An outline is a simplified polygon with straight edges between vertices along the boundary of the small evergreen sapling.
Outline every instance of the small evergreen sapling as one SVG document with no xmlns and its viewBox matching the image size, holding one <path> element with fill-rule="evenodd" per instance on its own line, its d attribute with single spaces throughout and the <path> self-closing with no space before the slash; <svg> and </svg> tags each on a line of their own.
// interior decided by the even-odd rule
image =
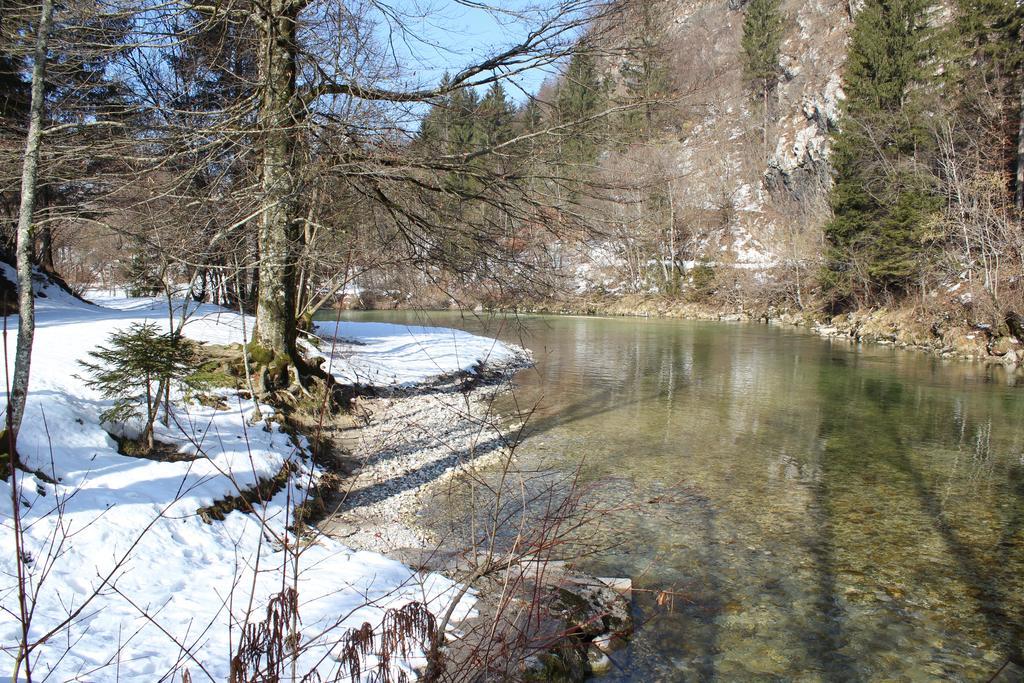
<svg viewBox="0 0 1024 683">
<path fill-rule="evenodd" d="M 154 445 L 154 425 L 163 402 L 165 425 L 169 417 L 167 398 L 171 385 L 192 387 L 190 377 L 197 367 L 198 359 L 194 343 L 175 333 L 160 333 L 154 323 L 134 323 L 126 330 L 112 334 L 108 346 L 101 346 L 89 354 L 95 361 L 78 361 L 90 376 L 86 383 L 108 398 L 114 399 L 114 405 L 100 415 L 103 421 L 123 423 L 136 418 L 144 418 L 144 427 L 139 440 L 149 453 Z"/>
</svg>

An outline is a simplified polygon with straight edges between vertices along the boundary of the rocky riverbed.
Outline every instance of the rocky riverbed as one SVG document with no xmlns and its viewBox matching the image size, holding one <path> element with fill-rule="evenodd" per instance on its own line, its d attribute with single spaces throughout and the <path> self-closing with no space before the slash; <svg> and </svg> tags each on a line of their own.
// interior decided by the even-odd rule
<svg viewBox="0 0 1024 683">
<path fill-rule="evenodd" d="M 432 533 L 417 523 L 417 512 L 432 489 L 467 469 L 502 456 L 507 444 L 491 406 L 498 387 L 491 386 L 470 392 L 448 391 L 380 398 L 360 398 L 355 405 L 363 423 L 352 441 L 354 459 L 359 469 L 343 483 L 337 511 L 321 525 L 325 532 L 354 548 L 387 553 L 406 548 L 426 548 L 437 543 Z"/>
<path fill-rule="evenodd" d="M 495 411 L 495 400 L 515 371 L 530 364 L 525 354 L 499 367 L 491 367 L 475 375 L 458 375 L 427 386 L 407 388 L 378 396 L 357 398 L 354 404 L 355 428 L 333 434 L 355 469 L 342 481 L 332 514 L 320 524 L 321 531 L 351 547 L 385 553 L 420 570 L 441 572 L 468 586 L 474 597 L 475 617 L 458 622 L 457 637 L 445 649 L 445 657 L 461 670 L 468 667 L 486 674 L 534 680 L 578 681 L 611 665 L 606 653 L 622 644 L 632 631 L 629 581 L 592 578 L 568 570 L 562 562 L 539 561 L 528 554 L 478 560 L 475 549 L 453 548 L 421 521 L 420 511 L 448 485 L 458 485 L 458 477 L 472 477 L 474 469 L 494 466 L 500 459 L 514 459 L 516 425 Z"/>
</svg>

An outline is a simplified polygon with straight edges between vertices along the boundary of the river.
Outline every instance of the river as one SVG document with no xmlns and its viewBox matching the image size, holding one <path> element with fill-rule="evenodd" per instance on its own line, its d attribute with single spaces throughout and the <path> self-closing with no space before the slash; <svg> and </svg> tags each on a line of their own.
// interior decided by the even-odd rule
<svg viewBox="0 0 1024 683">
<path fill-rule="evenodd" d="M 503 409 L 535 407 L 519 457 L 568 474 L 581 464 L 583 481 L 607 481 L 607 490 L 653 504 L 606 517 L 615 539 L 583 565 L 588 572 L 634 579 L 634 612 L 641 626 L 631 645 L 618 653 L 607 681 L 768 680 L 845 681 L 988 680 L 1009 659 L 1021 660 L 1024 641 L 1024 379 L 996 366 L 942 360 L 915 352 L 825 340 L 801 330 L 759 324 L 531 316 L 515 321 L 453 313 L 375 313 L 344 313 L 346 318 L 413 322 L 455 327 L 496 335 L 532 348 L 538 365 L 516 376 L 514 394 L 503 398 Z"/>
</svg>

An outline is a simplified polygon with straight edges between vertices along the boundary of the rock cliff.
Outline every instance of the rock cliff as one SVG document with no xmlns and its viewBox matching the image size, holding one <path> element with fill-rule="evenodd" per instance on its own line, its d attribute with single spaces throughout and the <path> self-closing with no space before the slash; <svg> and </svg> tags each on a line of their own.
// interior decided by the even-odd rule
<svg viewBox="0 0 1024 683">
<path fill-rule="evenodd" d="M 829 132 L 836 126 L 843 97 L 842 74 L 853 9 L 849 0 L 782 0 L 786 28 L 780 56 L 780 79 L 765 103 L 745 79 L 741 41 L 747 0 L 654 0 L 664 29 L 660 40 L 667 58 L 674 99 L 666 116 L 668 122 L 652 142 L 676 179 L 672 184 L 674 229 L 681 234 L 680 263 L 727 263 L 749 271 L 765 270 L 788 262 L 811 259 L 820 250 L 821 230 L 830 183 Z M 623 32 L 636 23 L 626 21 Z"/>
</svg>

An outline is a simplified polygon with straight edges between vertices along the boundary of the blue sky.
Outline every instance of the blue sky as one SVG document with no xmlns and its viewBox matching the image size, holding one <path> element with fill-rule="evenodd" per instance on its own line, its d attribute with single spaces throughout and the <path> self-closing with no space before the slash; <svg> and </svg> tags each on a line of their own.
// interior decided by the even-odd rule
<svg viewBox="0 0 1024 683">
<path fill-rule="evenodd" d="M 398 31 L 390 33 L 394 50 L 404 65 L 415 72 L 414 79 L 424 84 L 438 82 L 446 70 L 453 73 L 468 65 L 479 61 L 521 40 L 532 22 L 511 16 L 468 7 L 453 0 L 435 0 L 429 4 L 410 0 L 400 0 L 394 6 L 408 16 L 407 29 L 421 39 L 404 38 Z M 504 84 L 509 97 L 518 102 L 524 101 L 527 93 L 534 94 L 545 79 L 553 74 L 556 67 L 550 64 L 542 68 L 534 68 L 518 75 Z M 511 12 L 527 10 L 536 6 L 517 0 L 495 3 L 493 7 Z"/>
</svg>

